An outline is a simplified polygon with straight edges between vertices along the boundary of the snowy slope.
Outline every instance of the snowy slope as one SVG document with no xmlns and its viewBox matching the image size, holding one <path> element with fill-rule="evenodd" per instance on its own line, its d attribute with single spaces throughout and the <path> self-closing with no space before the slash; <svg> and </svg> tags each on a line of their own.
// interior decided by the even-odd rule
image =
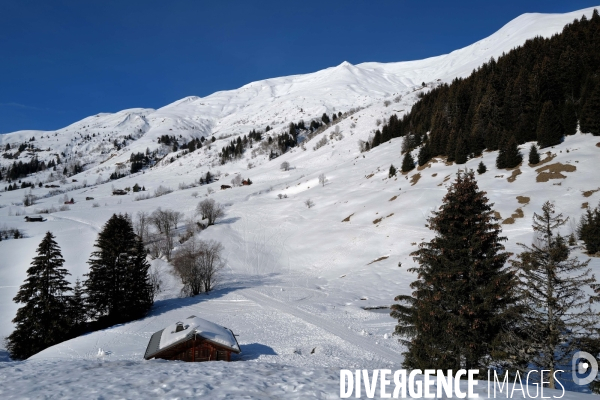
<svg viewBox="0 0 600 400">
<path fill-rule="evenodd" d="M 458 167 L 438 160 L 422 170 L 388 179 L 389 164 L 400 165 L 400 140 L 396 139 L 361 154 L 356 141 L 368 139 L 380 120 L 408 111 L 416 99 L 422 81 L 449 80 L 536 35 L 550 35 L 581 14 L 591 15 L 592 8 L 562 15 L 528 14 L 515 19 L 489 38 L 445 56 L 407 63 L 351 65 L 347 63 L 315 73 L 255 82 L 233 91 L 219 92 L 204 98 L 188 97 L 157 110 L 135 109 L 89 117 L 56 132 L 24 131 L 0 136 L 1 148 L 35 136 L 40 157 L 62 152 L 86 163 L 86 169 L 60 188 L 76 201 L 68 210 L 48 214 L 44 223 L 23 223 L 23 215 L 64 204 L 62 193 L 50 197 L 48 189 L 34 189 L 39 203 L 29 207 L 20 206 L 25 190 L 0 193 L 0 226 L 20 228 L 27 238 L 0 242 L 0 338 L 9 334 L 17 307 L 12 301 L 44 232 L 51 230 L 57 238 L 73 281 L 88 271 L 87 261 L 99 231 L 111 214 L 173 208 L 193 218 L 196 204 L 206 196 L 226 205 L 226 217 L 198 235 L 202 238 L 219 240 L 224 247 L 228 264 L 218 289 L 211 294 L 179 299 L 180 285 L 163 259 L 151 261 L 162 273 L 164 290 L 147 318 L 83 336 L 47 349 L 22 363 L 0 362 L 0 394 L 4 397 L 37 397 L 46 385 L 55 397 L 78 397 L 87 385 L 95 397 L 149 393 L 159 397 L 240 394 L 219 386 L 219 377 L 234 373 L 240 376 L 239 388 L 254 396 L 337 397 L 339 368 L 400 368 L 403 348 L 391 335 L 395 322 L 385 313 L 363 308 L 390 305 L 396 295 L 410 292 L 409 284 L 417 277 L 406 270 L 414 264 L 410 255 L 418 243 L 433 236 L 425 226 L 427 216 L 438 206 Z M 557 163 L 577 167 L 574 172 L 563 172 L 564 178 L 538 183 L 536 169 L 523 164 L 514 182 L 507 179 L 513 172 L 494 168 L 495 152 L 487 153 L 459 168 L 475 168 L 482 160 L 489 168 L 478 180 L 504 221 L 520 208 L 524 217 L 503 225 L 509 251 L 518 252 L 517 242 L 529 243 L 532 239 L 531 218 L 546 200 L 554 200 L 559 211 L 577 220 L 585 202 L 594 207 L 600 199 L 600 192 L 583 193 L 600 187 L 596 166 L 600 150 L 593 136 L 578 134 L 549 150 L 553 159 L 542 166 Z M 225 136 L 271 125 L 277 133 L 291 122 L 358 107 L 363 107 L 309 142 L 269 162 L 265 155 L 247 153 L 240 161 L 215 166 L 215 154 L 230 138 L 215 141 L 214 145 L 119 180 L 104 183 L 118 162 L 128 161 L 129 153 L 157 147 L 157 138 L 164 134 L 188 137 Z M 233 330 L 243 351 L 234 364 L 203 367 L 141 360 L 151 334 L 193 314 Z M 113 188 L 132 187 L 136 182 L 152 193 L 160 184 L 175 190 L 168 195 L 135 202 L 135 195 L 111 196 Z M 206 186 L 184 188 L 208 172 L 220 172 L 220 181 L 207 185 L 216 191 L 209 195 Z M 252 179 L 253 185 L 220 191 L 237 172 Z M 129 137 L 127 145 L 117 152 L 111 142 Z M 600 260 L 593 258 L 589 266 L 600 276 Z M 198 373 L 207 382 L 203 387 L 193 386 Z M 329 143 L 315 150 L 315 142 L 326 136 Z M 317 181 L 321 172 L 329 179 L 323 187 Z M 286 160 L 293 167 L 285 172 L 278 168 Z M 310 198 L 316 205 L 309 209 L 303 203 Z M 63 367 L 63 374 L 46 373 Z M 49 180 L 46 172 L 34 179 Z M 530 199 L 520 204 L 517 195 Z M 22 384 L 42 379 L 43 384 Z M 587 258 L 578 248 L 574 254 Z M 331 135 L 336 127 L 342 135 Z M 393 100 L 387 107 L 382 100 Z"/>
</svg>

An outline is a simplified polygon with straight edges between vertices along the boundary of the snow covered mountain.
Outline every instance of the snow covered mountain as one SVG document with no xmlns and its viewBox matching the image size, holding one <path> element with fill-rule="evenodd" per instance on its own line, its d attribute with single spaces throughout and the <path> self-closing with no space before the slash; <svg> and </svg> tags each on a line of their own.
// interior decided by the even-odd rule
<svg viewBox="0 0 600 400">
<path fill-rule="evenodd" d="M 59 155 L 66 165 L 80 162 L 84 171 L 59 182 L 60 171 L 46 171 L 22 180 L 57 185 L 61 188 L 35 188 L 36 204 L 26 207 L 21 203 L 29 188 L 0 193 L 0 228 L 19 228 L 27 237 L 0 241 L 0 338 L 9 334 L 17 307 L 12 301 L 44 232 L 53 231 L 74 280 L 89 271 L 86 263 L 99 230 L 112 214 L 174 208 L 192 219 L 196 204 L 206 196 L 226 205 L 226 218 L 198 235 L 220 241 L 226 250 L 227 268 L 218 290 L 207 296 L 179 298 L 180 283 L 170 272 L 170 265 L 160 258 L 151 261 L 162 273 L 164 290 L 148 318 L 92 333 L 49 348 L 24 363 L 0 362 L 0 395 L 38 396 L 45 387 L 57 396 L 75 397 L 87 388 L 111 397 L 127 387 L 142 386 L 160 397 L 206 394 L 217 397 L 218 376 L 234 373 L 242 378 L 238 389 L 219 388 L 218 395 L 239 395 L 240 388 L 254 395 L 278 396 L 296 391 L 296 398 L 325 397 L 338 391 L 339 368 L 399 368 L 403 349 L 391 335 L 395 322 L 386 314 L 368 309 L 390 305 L 397 294 L 408 293 L 415 276 L 406 270 L 414 263 L 409 255 L 418 242 L 433 236 L 424 223 L 441 200 L 458 167 L 439 161 L 390 180 L 387 173 L 390 164 L 400 165 L 400 140 L 396 139 L 362 154 L 356 142 L 369 138 L 381 120 L 408 112 L 420 93 L 457 77 L 467 76 L 474 68 L 536 36 L 548 37 L 561 31 L 564 25 L 585 14 L 589 19 L 593 8 L 558 15 L 528 14 L 516 18 L 490 37 L 449 54 L 414 62 L 343 64 L 313 73 L 253 82 L 238 89 L 182 99 L 157 110 L 135 109 L 91 116 L 57 131 L 21 131 L 0 136 L 0 149 L 11 158 L 0 158 L 1 166 L 37 158 L 49 162 Z M 462 168 L 474 168 L 483 160 L 489 171 L 477 178 L 503 219 L 508 251 L 518 251 L 517 242 L 531 242 L 531 217 L 547 199 L 555 200 L 558 211 L 577 219 L 585 204 L 594 206 L 600 199 L 595 137 L 578 134 L 549 149 L 548 161 L 573 166 L 558 179 L 538 180 L 540 171 L 523 165 L 517 174 L 494 168 L 495 151 L 469 161 Z M 151 334 L 193 314 L 232 329 L 238 336 L 243 360 L 257 366 L 251 371 L 239 363 L 206 367 L 141 361 Z M 272 161 L 266 152 L 248 150 L 241 159 L 220 166 L 218 152 L 233 138 L 255 129 L 283 133 L 291 122 L 309 121 L 334 112 L 345 113 L 334 126 Z M 148 149 L 166 157 L 152 167 L 116 180 L 109 180 L 110 174 L 128 166 L 130 155 Z M 218 140 L 192 153 L 174 152 L 158 142 L 162 135 L 180 137 L 185 141 L 203 137 Z M 149 199 L 133 194 L 112 197 L 113 189 L 137 185 L 146 187 Z M 84 373 L 86 386 L 69 380 L 69 375 L 90 368 L 89 360 L 100 361 L 93 373 Z M 218 190 L 237 174 L 252 180 L 254 185 Z M 200 374 L 210 383 L 198 390 L 189 379 L 180 387 L 174 379 Z M 43 223 L 24 223 L 24 215 L 36 215 L 43 209 L 54 209 Z M 209 171 L 220 177 L 219 182 L 197 187 L 196 182 Z M 268 389 L 255 385 L 265 373 L 291 380 L 288 387 L 275 378 L 265 380 Z M 75 360 L 61 375 L 43 377 L 43 373 L 64 365 L 66 360 Z M 121 385 L 104 385 L 124 370 L 129 370 Z M 172 189 L 168 195 L 152 196 L 160 186 Z M 35 144 L 35 150 L 17 151 L 21 143 Z M 600 261 L 593 259 L 590 265 L 599 276 Z M 288 171 L 278 168 L 285 160 L 292 166 Z M 318 175 L 326 174 L 326 185 L 319 185 Z M 76 202 L 64 208 L 64 196 Z M 309 198 L 315 205 L 309 209 L 304 205 Z M 290 378 L 305 373 L 311 377 Z"/>
</svg>

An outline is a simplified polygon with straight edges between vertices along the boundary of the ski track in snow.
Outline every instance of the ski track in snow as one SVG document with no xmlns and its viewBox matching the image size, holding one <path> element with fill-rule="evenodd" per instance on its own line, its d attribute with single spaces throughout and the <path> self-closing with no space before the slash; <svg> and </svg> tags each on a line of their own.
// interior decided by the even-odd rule
<svg viewBox="0 0 600 400">
<path fill-rule="evenodd" d="M 243 296 L 251 300 L 264 307 L 269 307 L 294 316 L 308 323 L 325 330 L 354 346 L 367 351 L 389 362 L 393 366 L 399 367 L 403 360 L 402 356 L 389 349 L 378 346 L 362 337 L 357 335 L 348 329 L 309 313 L 265 295 L 253 289 L 246 289 L 241 292 Z"/>
</svg>

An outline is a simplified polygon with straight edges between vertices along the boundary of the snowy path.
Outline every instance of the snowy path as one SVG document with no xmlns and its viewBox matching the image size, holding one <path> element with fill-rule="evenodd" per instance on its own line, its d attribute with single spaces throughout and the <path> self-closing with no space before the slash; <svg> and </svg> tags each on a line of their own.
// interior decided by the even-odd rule
<svg viewBox="0 0 600 400">
<path fill-rule="evenodd" d="M 260 293 L 252 289 L 246 289 L 240 292 L 246 298 L 264 307 L 272 308 L 291 315 L 317 327 L 323 329 L 349 343 L 365 351 L 367 351 L 385 360 L 387 360 L 396 366 L 400 366 L 403 360 L 402 356 L 390 349 L 378 346 L 374 344 L 369 340 L 357 335 L 348 329 L 340 326 L 327 320 L 314 315 Z"/>
</svg>

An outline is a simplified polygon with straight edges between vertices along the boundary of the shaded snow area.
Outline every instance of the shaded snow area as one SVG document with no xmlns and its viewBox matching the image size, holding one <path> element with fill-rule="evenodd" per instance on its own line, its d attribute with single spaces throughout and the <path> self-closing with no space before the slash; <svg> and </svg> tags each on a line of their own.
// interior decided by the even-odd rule
<svg viewBox="0 0 600 400">
<path fill-rule="evenodd" d="M 90 117 L 54 132 L 23 131 L 0 136 L 0 149 L 36 137 L 37 156 L 47 161 L 64 151 L 70 161 L 79 160 L 85 169 L 65 182 L 51 181 L 47 170 L 24 180 L 56 184 L 63 193 L 37 187 L 31 192 L 38 198 L 33 206 L 22 205 L 28 189 L 0 192 L 0 228 L 18 228 L 26 237 L 0 241 L 0 340 L 11 333 L 18 305 L 12 302 L 44 234 L 51 230 L 62 251 L 70 282 L 84 279 L 97 234 L 113 213 L 152 212 L 159 207 L 181 211 L 187 220 L 198 217 L 194 210 L 201 200 L 211 198 L 224 206 L 224 217 L 195 236 L 222 243 L 225 266 L 215 291 L 182 299 L 180 280 L 174 275 L 172 265 L 160 257 L 150 262 L 161 278 L 161 291 L 150 313 L 143 319 L 93 332 L 46 349 L 23 362 L 10 361 L 5 350 L 0 349 L 0 398 L 192 398 L 339 398 L 340 369 L 401 369 L 404 348 L 392 334 L 396 323 L 388 314 L 395 295 L 409 294 L 416 275 L 407 271 L 416 265 L 410 254 L 434 235 L 426 226 L 428 216 L 438 207 L 459 169 L 475 169 L 482 160 L 489 170 L 476 178 L 500 218 L 507 251 L 519 253 L 518 243 L 532 243 L 532 217 L 548 199 L 554 201 L 556 210 L 571 218 L 561 233 L 568 236 L 586 207 L 595 207 L 600 200 L 599 138 L 579 133 L 565 138 L 563 144 L 540 150 L 543 164 L 531 168 L 526 161 L 530 142 L 519 146 L 526 159 L 519 168 L 508 171 L 495 168 L 496 152 L 487 152 L 461 166 L 447 164 L 440 158 L 405 175 L 388 176 L 390 164 L 401 167 L 401 139 L 394 139 L 362 154 L 357 142 L 366 140 L 392 115 L 404 116 L 423 92 L 470 72 L 473 68 L 537 35 L 549 36 L 584 13 L 590 18 L 592 8 L 562 15 L 527 14 L 512 21 L 491 37 L 445 56 L 408 63 L 341 65 L 311 74 L 269 79 L 202 98 L 188 97 L 157 110 L 135 109 Z M 234 331 L 242 354 L 232 356 L 232 362 L 189 363 L 142 359 L 151 336 L 158 331 L 172 332 L 179 320 L 193 329 L 215 330 L 189 321 L 191 315 Z M 256 144 L 240 158 L 221 166 L 217 153 L 238 135 L 271 127 L 270 135 L 285 132 L 291 122 L 320 118 L 323 113 L 349 112 L 333 125 L 272 161 Z M 107 180 L 111 173 L 130 170 L 130 154 L 148 149 L 168 156 L 140 171 L 117 180 Z M 215 136 L 215 142 L 188 154 L 157 144 L 163 134 L 186 139 Z M 238 174 L 254 184 L 220 191 Z M 114 196 L 113 190 L 137 185 L 146 187 L 145 192 Z M 191 187 L 209 171 L 219 179 L 211 184 Z M 45 222 L 26 223 L 23 218 L 45 211 Z M 589 267 L 600 278 L 600 258 L 592 258 Z M 580 245 L 572 247 L 572 255 L 588 260 Z M 570 392 L 563 399 L 581 399 L 588 395 Z M 161 186 L 172 190 L 159 197 L 153 195 Z M 185 235 L 184 222 L 176 230 L 177 239 Z M 24 152 L 18 158 L 25 163 L 31 155 Z M 75 201 L 65 207 L 65 195 Z M 0 158 L 4 166 L 15 160 Z M 114 140 L 127 142 L 117 149 Z"/>
</svg>

